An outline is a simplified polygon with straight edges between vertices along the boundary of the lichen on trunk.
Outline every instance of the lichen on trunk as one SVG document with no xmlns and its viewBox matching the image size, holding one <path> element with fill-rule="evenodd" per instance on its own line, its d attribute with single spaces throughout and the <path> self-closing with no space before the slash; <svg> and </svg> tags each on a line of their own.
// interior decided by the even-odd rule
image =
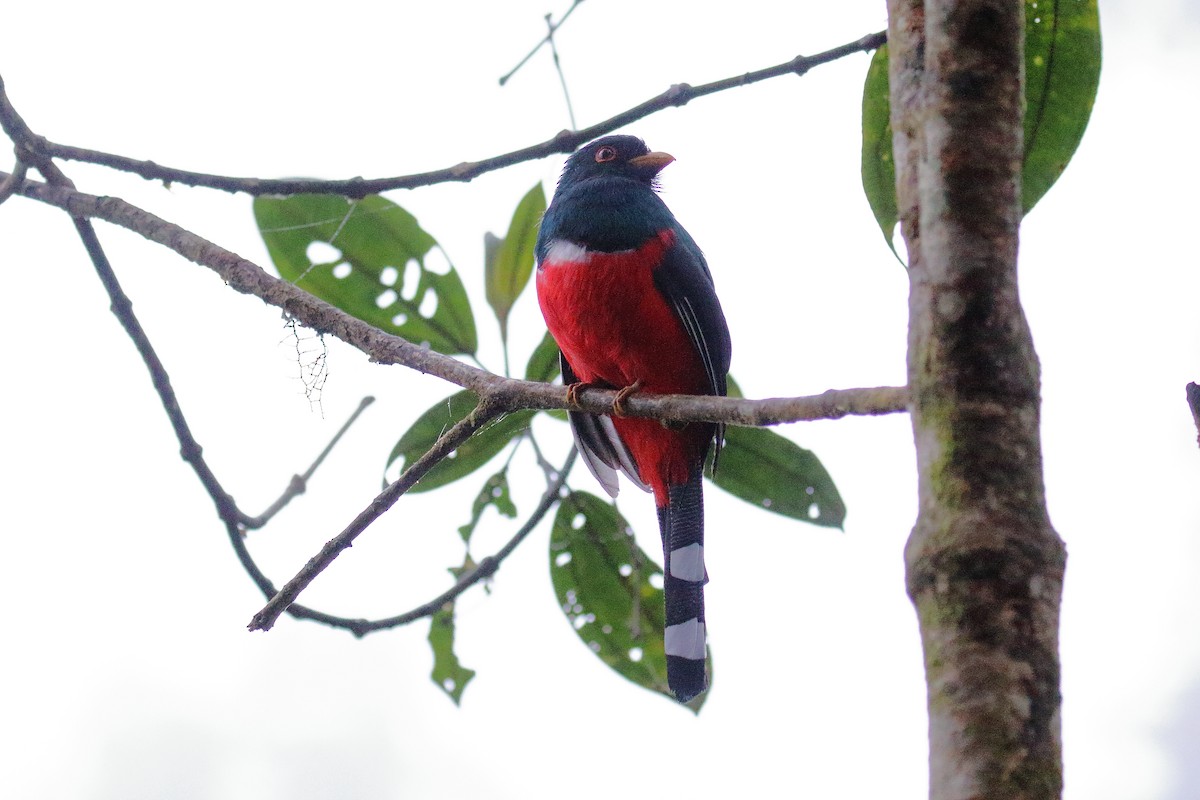
<svg viewBox="0 0 1200 800">
<path fill-rule="evenodd" d="M 906 550 L 908 591 L 918 612 L 925 654 L 930 724 L 930 797 L 937 800 L 1059 798 L 1062 786 L 1058 630 L 1065 552 L 1046 512 L 1039 429 L 1039 367 L 1017 288 L 1017 257 L 1021 204 L 1024 2 L 1015 0 L 890 0 L 891 101 L 900 218 L 909 254 L 910 283 L 909 386 L 919 477 L 920 511 Z"/>
</svg>

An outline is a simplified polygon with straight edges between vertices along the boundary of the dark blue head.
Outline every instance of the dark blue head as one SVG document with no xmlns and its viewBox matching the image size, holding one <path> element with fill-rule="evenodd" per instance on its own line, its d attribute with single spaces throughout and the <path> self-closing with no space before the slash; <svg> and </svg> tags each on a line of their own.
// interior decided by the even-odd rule
<svg viewBox="0 0 1200 800">
<path fill-rule="evenodd" d="M 612 178 L 633 180 L 651 187 L 660 171 L 675 159 L 663 152 L 651 152 L 642 140 L 634 136 L 616 135 L 600 138 L 590 143 L 571 155 L 566 162 L 559 184 L 560 189 L 594 179 Z"/>
<path fill-rule="evenodd" d="M 664 229 L 677 227 L 677 223 L 654 190 L 656 176 L 674 158 L 664 153 L 650 151 L 642 140 L 632 136 L 608 136 L 589 143 L 568 158 L 553 199 L 543 219 L 537 246 L 538 259 L 544 258 L 549 241 L 562 238 L 591 249 L 608 252 L 636 248 Z"/>
</svg>

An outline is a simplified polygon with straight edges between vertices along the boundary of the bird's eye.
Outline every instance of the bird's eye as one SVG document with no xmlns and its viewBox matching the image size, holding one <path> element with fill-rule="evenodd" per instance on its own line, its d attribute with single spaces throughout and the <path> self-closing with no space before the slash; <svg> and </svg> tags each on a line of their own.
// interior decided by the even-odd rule
<svg viewBox="0 0 1200 800">
<path fill-rule="evenodd" d="M 602 163 L 614 160 L 617 156 L 617 152 L 615 148 L 611 146 L 603 146 L 596 151 L 595 157 L 596 163 Z"/>
</svg>

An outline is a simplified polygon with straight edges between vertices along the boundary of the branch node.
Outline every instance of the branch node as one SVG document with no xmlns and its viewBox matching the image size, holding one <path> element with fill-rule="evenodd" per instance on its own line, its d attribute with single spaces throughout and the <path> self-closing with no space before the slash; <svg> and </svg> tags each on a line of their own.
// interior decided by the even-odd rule
<svg viewBox="0 0 1200 800">
<path fill-rule="evenodd" d="M 674 84 L 665 92 L 664 97 L 669 104 L 677 107 L 685 105 L 692 99 L 693 93 L 693 87 L 687 83 Z"/>
</svg>

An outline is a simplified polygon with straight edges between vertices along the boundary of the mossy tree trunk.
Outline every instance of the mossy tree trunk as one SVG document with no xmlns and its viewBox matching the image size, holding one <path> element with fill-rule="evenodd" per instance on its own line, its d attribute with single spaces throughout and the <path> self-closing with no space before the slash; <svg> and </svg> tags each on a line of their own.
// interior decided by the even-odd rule
<svg viewBox="0 0 1200 800">
<path fill-rule="evenodd" d="M 925 657 L 930 725 L 930 797 L 936 800 L 991 800 L 1059 798 L 1062 786 L 1058 628 L 1065 550 L 1049 521 L 1045 503 L 1039 430 L 1039 366 L 1017 290 L 1018 231 L 1021 218 L 1024 0 L 889 0 L 890 85 L 900 218 L 910 258 L 910 322 L 908 369 L 919 476 L 920 512 L 906 550 L 908 590 L 919 617 Z"/>
</svg>

